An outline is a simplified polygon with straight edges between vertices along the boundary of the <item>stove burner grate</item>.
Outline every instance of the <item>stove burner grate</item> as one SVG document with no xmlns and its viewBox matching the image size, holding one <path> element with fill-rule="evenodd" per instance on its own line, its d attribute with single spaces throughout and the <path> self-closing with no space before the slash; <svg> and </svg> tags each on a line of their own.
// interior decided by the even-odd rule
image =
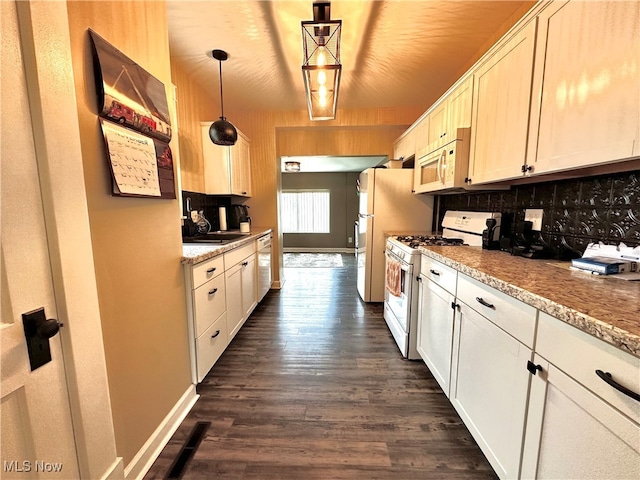
<svg viewBox="0 0 640 480">
<path fill-rule="evenodd" d="M 407 245 L 411 248 L 416 248 L 419 246 L 449 246 L 464 245 L 463 239 L 457 238 L 445 238 L 441 236 L 415 235 L 402 235 L 395 237 L 398 241 Z"/>
</svg>

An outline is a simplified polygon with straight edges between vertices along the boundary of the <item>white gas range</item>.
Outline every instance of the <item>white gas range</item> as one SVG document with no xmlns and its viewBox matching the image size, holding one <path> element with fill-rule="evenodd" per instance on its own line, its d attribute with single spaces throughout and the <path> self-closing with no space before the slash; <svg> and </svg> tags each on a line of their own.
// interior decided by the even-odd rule
<svg viewBox="0 0 640 480">
<path fill-rule="evenodd" d="M 452 246 L 460 245 L 475 246 L 483 246 L 483 233 L 486 240 L 494 242 L 499 240 L 500 213 L 488 212 L 447 211 L 442 222 L 442 235 L 398 235 L 388 237 L 385 250 L 386 264 L 386 283 L 384 305 L 384 318 L 403 356 L 412 360 L 421 358 L 416 350 L 416 338 L 418 311 L 417 279 L 420 273 L 420 255 L 419 246 L 431 246 L 435 245 Z"/>
</svg>

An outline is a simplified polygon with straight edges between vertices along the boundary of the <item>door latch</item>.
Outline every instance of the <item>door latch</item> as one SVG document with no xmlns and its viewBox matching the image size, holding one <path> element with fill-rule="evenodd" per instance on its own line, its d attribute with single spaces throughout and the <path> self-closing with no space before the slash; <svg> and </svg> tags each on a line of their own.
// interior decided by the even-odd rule
<svg viewBox="0 0 640 480">
<path fill-rule="evenodd" d="M 31 370 L 32 371 L 49 362 L 52 360 L 50 348 L 49 339 L 57 334 L 61 325 L 56 319 L 47 319 L 44 312 L 44 308 L 40 308 L 27 313 L 23 313 L 22 316 Z"/>
</svg>

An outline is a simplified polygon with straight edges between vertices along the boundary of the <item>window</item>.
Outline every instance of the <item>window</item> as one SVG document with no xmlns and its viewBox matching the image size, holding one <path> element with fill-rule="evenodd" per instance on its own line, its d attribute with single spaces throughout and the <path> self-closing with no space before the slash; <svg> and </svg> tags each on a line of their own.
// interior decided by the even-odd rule
<svg viewBox="0 0 640 480">
<path fill-rule="evenodd" d="M 281 209 L 282 229 L 283 233 L 330 233 L 330 190 L 287 190 L 282 192 L 282 204 Z"/>
</svg>

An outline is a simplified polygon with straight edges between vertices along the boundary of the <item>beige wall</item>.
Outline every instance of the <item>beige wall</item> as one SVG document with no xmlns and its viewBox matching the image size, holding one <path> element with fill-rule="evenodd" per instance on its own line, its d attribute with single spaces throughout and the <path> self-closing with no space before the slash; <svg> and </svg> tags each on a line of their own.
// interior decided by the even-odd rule
<svg viewBox="0 0 640 480">
<path fill-rule="evenodd" d="M 229 112 L 226 117 L 251 139 L 252 197 L 247 203 L 251 207 L 252 217 L 256 224 L 275 228 L 274 243 L 274 281 L 281 282 L 282 235 L 278 228 L 277 201 L 278 193 L 281 188 L 280 155 L 306 155 L 313 154 L 336 155 L 393 155 L 393 141 L 424 112 L 421 108 L 397 109 L 338 110 L 336 121 L 310 122 L 307 111 L 259 112 Z"/>
<path fill-rule="evenodd" d="M 330 233 L 283 233 L 283 247 L 310 248 L 310 249 L 329 248 L 347 249 L 354 247 L 354 222 L 357 218 L 358 206 L 358 197 L 356 187 L 356 181 L 359 173 L 349 172 L 321 172 L 307 173 L 302 172 L 298 173 L 282 173 L 282 190 L 311 189 L 329 190 L 330 194 L 330 209 L 329 213 Z M 351 242 L 347 241 L 351 236 Z"/>
<path fill-rule="evenodd" d="M 171 65 L 172 80 L 176 88 L 178 124 L 180 148 L 180 167 L 182 179 L 182 189 L 188 191 L 204 192 L 203 162 L 201 128 L 200 122 L 207 120 L 217 120 L 216 115 L 219 111 L 218 102 L 213 100 L 211 91 L 206 91 L 190 77 L 180 63 L 172 58 Z"/>
<path fill-rule="evenodd" d="M 165 2 L 82 1 L 68 3 L 70 34 L 88 207 L 106 359 L 118 455 L 123 456 L 125 465 L 129 463 L 189 387 L 190 382 L 185 297 L 181 266 L 180 210 L 178 200 L 111 197 L 111 181 L 98 120 L 88 29 L 92 29 L 170 87 L 171 78 Z"/>
</svg>

